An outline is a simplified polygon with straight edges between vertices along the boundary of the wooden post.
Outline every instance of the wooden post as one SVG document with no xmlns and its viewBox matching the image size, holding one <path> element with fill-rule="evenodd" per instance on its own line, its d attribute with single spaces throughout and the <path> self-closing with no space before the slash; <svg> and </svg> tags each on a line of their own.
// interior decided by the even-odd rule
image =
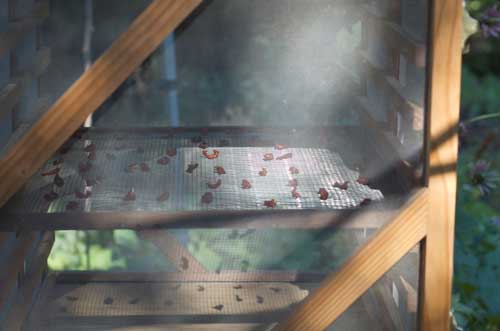
<svg viewBox="0 0 500 331">
<path fill-rule="evenodd" d="M 421 329 L 425 331 L 438 330 L 449 330 L 449 312 L 451 300 L 452 277 L 453 271 L 453 248 L 456 193 L 456 175 L 455 168 L 457 160 L 458 141 L 457 130 L 459 115 L 461 60 L 461 26 L 462 0 L 436 0 L 432 2 L 430 53 L 427 125 L 427 148 L 429 156 L 427 162 L 428 185 L 430 194 L 429 209 L 428 232 L 424 248 L 424 263 L 421 308 Z"/>
</svg>

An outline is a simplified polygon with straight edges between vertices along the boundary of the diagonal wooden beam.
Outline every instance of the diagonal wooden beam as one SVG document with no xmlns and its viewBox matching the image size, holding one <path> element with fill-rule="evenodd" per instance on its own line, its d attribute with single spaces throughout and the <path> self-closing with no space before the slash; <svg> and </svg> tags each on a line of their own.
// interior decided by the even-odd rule
<svg viewBox="0 0 500 331">
<path fill-rule="evenodd" d="M 323 331 L 328 327 L 381 277 L 402 257 L 426 236 L 428 194 L 426 190 L 422 190 L 402 208 L 402 212 L 390 223 L 385 226 L 347 261 L 340 270 L 329 277 L 321 284 L 319 288 L 291 313 L 288 318 L 277 325 L 272 331 Z"/>
<path fill-rule="evenodd" d="M 91 113 L 93 113 L 164 40 L 203 0 L 155 0 L 149 6 L 96 62 L 91 68 L 84 73 L 34 125 L 20 141 L 9 150 L 4 159 L 0 160 L 0 207 L 8 200 L 79 127 Z"/>
</svg>

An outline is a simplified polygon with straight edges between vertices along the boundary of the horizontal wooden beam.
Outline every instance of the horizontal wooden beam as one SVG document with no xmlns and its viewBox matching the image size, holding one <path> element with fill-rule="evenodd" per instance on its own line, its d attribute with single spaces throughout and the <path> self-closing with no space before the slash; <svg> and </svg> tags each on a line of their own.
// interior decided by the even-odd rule
<svg viewBox="0 0 500 331">
<path fill-rule="evenodd" d="M 41 23 L 49 16 L 50 10 L 50 0 L 41 0 L 34 3 L 34 7 L 30 15 L 17 18 L 8 24 L 7 31 L 0 32 L 0 57 L 4 55 L 9 50 L 13 48 L 21 41 L 25 34 L 33 30 L 37 25 Z"/>
<path fill-rule="evenodd" d="M 95 111 L 167 37 L 201 2 L 201 0 L 155 0 L 132 24 L 129 28 L 60 98 L 42 117 L 18 143 L 9 150 L 7 154 L 0 162 L 0 206 L 4 205 L 8 200 L 81 125 L 89 115 Z"/>
<path fill-rule="evenodd" d="M 109 271 L 105 272 L 89 271 L 62 271 L 53 273 L 54 276 L 58 283 L 75 283 L 98 282 L 197 282 L 279 282 L 312 283 L 318 283 L 328 276 L 324 273 L 288 271 L 264 270 L 243 272 L 239 270 L 226 270 L 219 272 L 206 272 L 202 273 L 182 272 L 115 272 Z"/>
<path fill-rule="evenodd" d="M 324 281 L 314 293 L 309 296 L 283 321 L 276 326 L 272 331 L 322 331 L 328 327 L 396 263 L 403 256 L 425 237 L 426 231 L 428 211 L 426 207 L 428 202 L 427 190 L 420 190 L 407 205 L 402 208 L 402 212 L 389 224 L 384 227 L 363 246 L 343 265 L 339 271 L 333 274 Z"/>
<path fill-rule="evenodd" d="M 384 207 L 384 201 L 374 203 L 361 209 L 343 211 L 315 212 L 314 210 L 238 211 L 225 210 L 193 212 L 105 212 L 59 213 L 46 213 L 14 214 L 7 211 L 0 211 L 0 231 L 18 231 L 24 229 L 38 230 L 97 229 L 132 229 L 136 230 L 155 229 L 220 228 L 241 228 L 264 229 L 269 228 L 294 229 L 322 229 L 326 228 L 345 229 L 381 228 L 397 211 L 395 207 Z"/>
</svg>

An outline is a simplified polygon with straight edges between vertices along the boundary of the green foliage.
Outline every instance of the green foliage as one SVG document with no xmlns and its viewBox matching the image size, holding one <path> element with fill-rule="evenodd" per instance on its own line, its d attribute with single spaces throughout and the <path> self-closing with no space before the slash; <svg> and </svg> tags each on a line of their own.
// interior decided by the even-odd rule
<svg viewBox="0 0 500 331">
<path fill-rule="evenodd" d="M 112 231 L 57 231 L 54 245 L 48 260 L 49 268 L 53 270 L 106 270 L 151 271 L 166 271 L 174 268 L 157 249 L 157 248 L 147 241 L 139 239 L 134 231 L 128 230 L 116 230 Z"/>
</svg>

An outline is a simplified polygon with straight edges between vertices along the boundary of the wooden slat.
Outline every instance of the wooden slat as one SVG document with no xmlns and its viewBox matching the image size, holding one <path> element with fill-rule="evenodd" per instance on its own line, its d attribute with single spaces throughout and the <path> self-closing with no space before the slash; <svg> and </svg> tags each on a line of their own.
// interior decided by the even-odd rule
<svg viewBox="0 0 500 331">
<path fill-rule="evenodd" d="M 65 331 L 69 330 L 76 331 L 264 331 L 269 330 L 270 326 L 254 323 L 249 323 L 245 324 L 239 323 L 238 324 L 232 323 L 191 324 L 187 323 L 183 324 L 178 324 L 160 323 L 153 325 L 140 325 L 134 326 L 122 325 L 125 323 L 107 323 L 99 325 L 84 324 L 82 325 L 76 325 L 70 321 L 66 323 L 57 324 L 44 328 L 37 327 L 28 329 L 26 330 L 47 331 Z"/>
<path fill-rule="evenodd" d="M 92 229 L 131 229 L 140 230 L 144 229 L 209 228 L 240 228 L 263 229 L 267 228 L 300 229 L 320 229 L 329 228 L 344 229 L 369 228 L 376 229 L 384 225 L 396 211 L 393 209 L 382 206 L 377 210 L 378 206 L 376 202 L 366 208 L 341 212 L 316 212 L 309 210 L 288 211 L 284 210 L 271 212 L 263 211 L 249 211 L 183 212 L 102 212 L 72 214 L 69 218 L 67 213 L 37 214 L 31 214 L 17 215 L 0 213 L 0 231 L 15 231 L 24 229 L 39 230 Z M 305 216 L 308 220 L 304 221 Z"/>
<path fill-rule="evenodd" d="M 425 45 L 415 40 L 402 30 L 401 26 L 393 22 L 387 20 L 380 15 L 374 5 L 364 5 L 363 8 L 366 19 L 369 23 L 370 29 L 376 29 L 380 32 L 380 36 L 387 42 L 389 47 L 398 51 L 406 56 L 410 62 L 420 68 L 425 67 L 426 51 Z"/>
<path fill-rule="evenodd" d="M 423 331 L 449 330 L 449 312 L 451 301 L 452 278 L 453 272 L 453 249 L 456 194 L 456 173 L 454 169 L 457 161 L 459 112 L 461 72 L 461 39 L 462 1 L 456 0 L 432 1 L 431 47 L 429 99 L 428 128 L 427 127 L 429 156 L 426 174 L 431 174 L 428 180 L 430 199 L 429 208 L 432 212 L 428 221 L 428 233 L 424 248 L 424 263 L 422 311 L 421 327 Z M 451 169 L 448 171 L 437 173 L 432 169 Z"/>
<path fill-rule="evenodd" d="M 132 24 L 129 28 L 69 89 L 31 129 L 24 138 L 19 141 L 0 162 L 0 207 L 4 204 L 36 171 L 78 128 L 92 112 L 96 110 L 165 39 L 201 2 L 201 0 L 155 0 Z"/>
<path fill-rule="evenodd" d="M 402 210 L 400 214 L 389 224 L 382 229 L 350 258 L 339 271 L 332 275 L 323 282 L 318 289 L 293 311 L 287 319 L 278 324 L 272 331 L 322 331 L 326 328 L 335 320 L 382 276 L 405 254 L 415 246 L 426 234 L 426 228 L 428 196 L 426 190 L 421 190 Z"/>
<path fill-rule="evenodd" d="M 0 92 L 0 120 L 10 112 L 15 105 L 19 102 L 22 95 L 22 91 L 21 84 L 15 82 L 13 83 L 8 83 Z"/>
<path fill-rule="evenodd" d="M 175 236 L 166 231 L 156 230 L 144 230 L 139 232 L 141 238 L 149 240 L 166 256 L 169 261 L 173 263 L 180 272 L 203 273 L 207 271 L 177 239 Z"/>
<path fill-rule="evenodd" d="M 9 50 L 15 47 L 19 41 L 23 38 L 26 33 L 32 31 L 37 25 L 41 23 L 49 16 L 50 6 L 50 0 L 40 0 L 35 2 L 32 12 L 29 16 L 21 17 L 9 23 L 7 31 L 4 32 L 0 32 L 0 56 L 2 56 Z"/>
<path fill-rule="evenodd" d="M 49 288 L 44 288 L 34 310 L 29 329 L 37 330 L 44 329 L 53 330 L 52 326 L 63 325 L 85 326 L 107 330 L 117 328 L 153 326 L 158 324 L 185 323 L 268 323 L 275 321 L 288 311 L 291 306 L 303 300 L 309 291 L 295 284 L 266 282 L 252 283 L 226 282 L 168 282 L 159 283 L 137 282 L 133 283 L 121 282 L 105 282 L 62 284 L 55 280 L 48 283 Z"/>
<path fill-rule="evenodd" d="M 424 111 L 423 106 L 406 99 L 403 92 L 403 88 L 396 78 L 391 76 L 383 69 L 374 64 L 368 57 L 366 53 L 361 52 L 360 56 L 366 69 L 366 73 L 377 79 L 377 82 L 381 83 L 380 88 L 391 93 L 390 104 L 390 111 L 393 113 L 399 112 L 415 131 L 422 131 L 424 124 Z"/>
<path fill-rule="evenodd" d="M 20 289 L 17 295 L 12 308 L 8 311 L 8 316 L 5 322 L 2 326 L 5 330 L 14 331 L 21 331 L 23 326 L 27 319 L 29 313 L 36 299 L 37 294 L 42 285 L 43 280 L 47 267 L 47 262 L 46 262 L 54 241 L 54 232 L 47 232 L 43 237 L 29 266 L 25 276 L 21 282 Z"/>
<path fill-rule="evenodd" d="M 18 279 L 19 281 L 24 273 L 25 264 L 25 260 L 28 256 L 29 253 L 33 248 L 36 243 L 39 234 L 35 232 L 21 234 L 19 238 L 16 246 L 10 255 L 8 260 L 2 263 L 0 270 L 0 307 L 3 307 L 7 301 L 12 291 L 17 285 Z"/>
</svg>

